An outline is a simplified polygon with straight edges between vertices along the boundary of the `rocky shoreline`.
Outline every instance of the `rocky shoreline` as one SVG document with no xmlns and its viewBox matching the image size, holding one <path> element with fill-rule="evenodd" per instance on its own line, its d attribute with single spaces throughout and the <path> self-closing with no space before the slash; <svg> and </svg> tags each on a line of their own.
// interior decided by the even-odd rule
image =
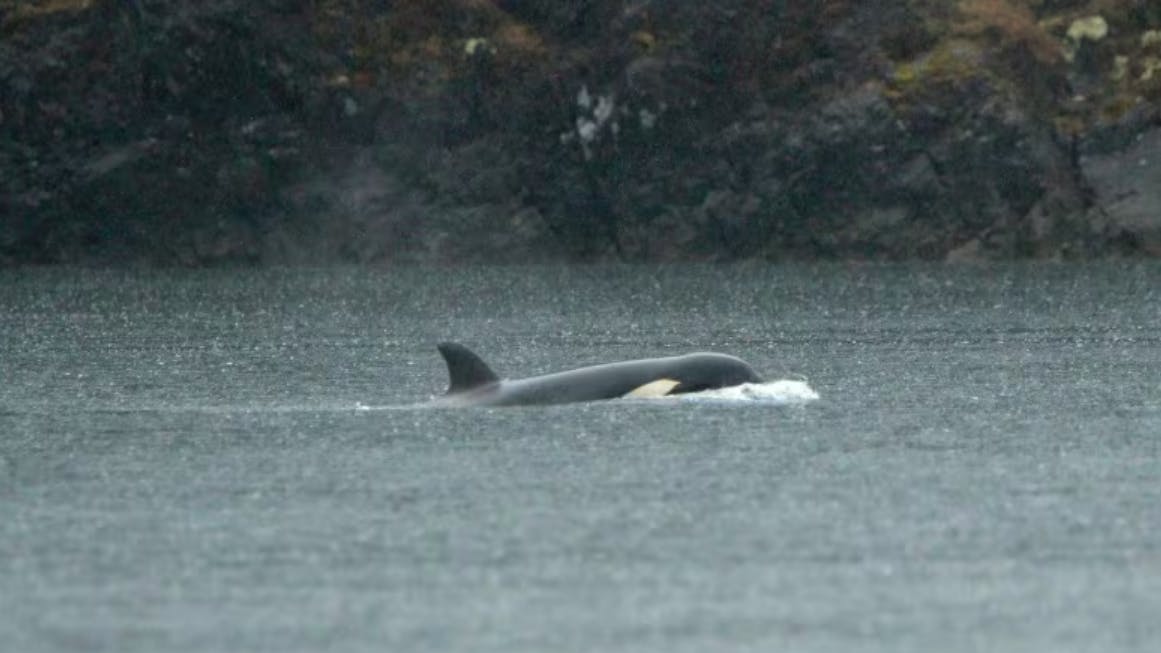
<svg viewBox="0 0 1161 653">
<path fill-rule="evenodd" d="M 372 9 L 365 3 L 288 0 L 187 2 L 80 0 L 24 2 L 0 2 L 0 264 L 232 264 L 796 260 L 999 260 L 1161 256 L 1161 7 L 1139 1 L 887 0 L 800 3 L 750 0 L 676 9 L 662 3 L 597 1 L 556 9 L 521 0 L 427 0 Z"/>
</svg>

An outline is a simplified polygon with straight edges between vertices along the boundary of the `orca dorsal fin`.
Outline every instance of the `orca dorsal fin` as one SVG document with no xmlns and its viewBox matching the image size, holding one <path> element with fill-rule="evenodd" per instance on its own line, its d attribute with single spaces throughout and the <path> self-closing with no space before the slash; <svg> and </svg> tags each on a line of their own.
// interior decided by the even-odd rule
<svg viewBox="0 0 1161 653">
<path fill-rule="evenodd" d="M 469 391 L 479 387 L 498 382 L 499 378 L 482 359 L 466 347 L 460 344 L 452 342 L 443 342 L 436 346 L 447 364 L 450 380 L 448 394 Z"/>
</svg>

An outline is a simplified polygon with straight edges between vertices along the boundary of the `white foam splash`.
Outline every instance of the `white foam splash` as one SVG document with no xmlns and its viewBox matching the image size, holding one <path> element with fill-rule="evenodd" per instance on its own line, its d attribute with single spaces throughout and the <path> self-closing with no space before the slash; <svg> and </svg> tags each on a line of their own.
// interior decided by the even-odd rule
<svg viewBox="0 0 1161 653">
<path fill-rule="evenodd" d="M 820 395 L 804 380 L 782 379 L 761 383 L 747 383 L 739 385 L 685 394 L 671 395 L 666 398 L 685 401 L 758 402 L 783 405 L 808 403 L 819 399 Z"/>
</svg>

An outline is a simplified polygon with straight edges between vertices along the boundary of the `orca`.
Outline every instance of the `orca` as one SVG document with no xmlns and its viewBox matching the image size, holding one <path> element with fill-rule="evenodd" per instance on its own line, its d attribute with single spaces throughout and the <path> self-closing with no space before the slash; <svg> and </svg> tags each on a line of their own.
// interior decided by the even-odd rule
<svg viewBox="0 0 1161 653">
<path fill-rule="evenodd" d="M 519 379 L 502 379 L 478 356 L 465 346 L 451 341 L 436 345 L 447 365 L 450 381 L 446 394 L 435 399 L 437 404 L 447 406 L 500 406 L 545 405 L 595 401 L 627 397 L 650 397 L 693 392 L 751 383 L 759 383 L 763 380 L 748 364 L 736 357 L 719 353 L 694 353 L 678 356 L 621 361 Z"/>
</svg>

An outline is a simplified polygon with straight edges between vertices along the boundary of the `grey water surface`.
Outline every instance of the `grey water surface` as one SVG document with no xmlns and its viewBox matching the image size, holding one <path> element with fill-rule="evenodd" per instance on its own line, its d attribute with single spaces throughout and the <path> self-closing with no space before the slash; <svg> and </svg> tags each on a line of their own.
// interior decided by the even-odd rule
<svg viewBox="0 0 1161 653">
<path fill-rule="evenodd" d="M 0 651 L 1156 651 L 1161 642 L 1161 265 L 1111 265 L 599 267 L 120 272 L 84 270 L 27 270 L 0 272 Z M 501 373 L 518 376 L 619 359 L 713 349 L 738 355 L 772 378 L 806 378 L 822 399 L 799 407 L 740 402 L 610 402 L 534 408 L 436 410 L 421 406 L 447 383 L 434 343 L 453 338 L 473 347 Z"/>
</svg>

